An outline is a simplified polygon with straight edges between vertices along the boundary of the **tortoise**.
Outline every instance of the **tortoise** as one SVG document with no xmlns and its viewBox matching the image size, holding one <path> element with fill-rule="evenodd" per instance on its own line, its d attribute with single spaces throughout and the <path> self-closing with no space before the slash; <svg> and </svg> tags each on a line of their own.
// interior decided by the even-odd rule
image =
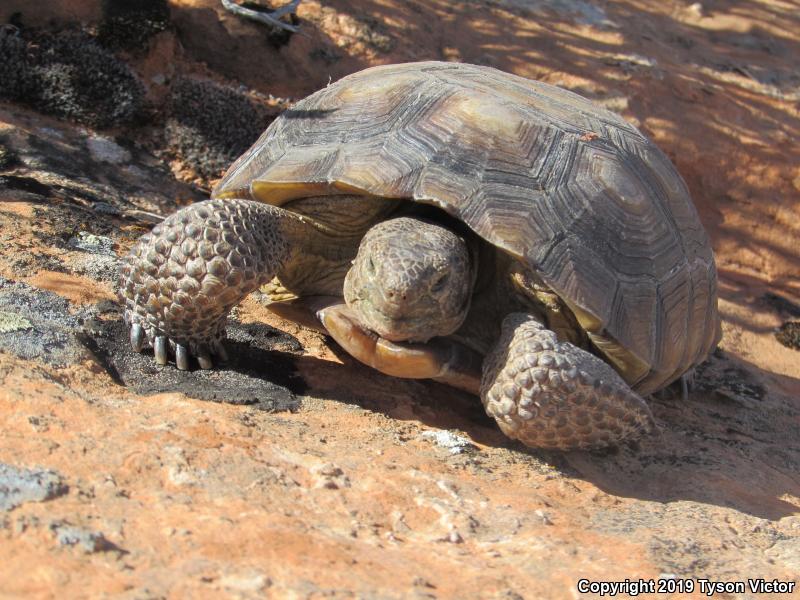
<svg viewBox="0 0 800 600">
<path fill-rule="evenodd" d="M 153 344 L 156 363 L 165 364 L 172 353 L 178 369 L 188 369 L 193 355 L 201 368 L 212 368 L 214 356 L 225 360 L 223 342 L 227 313 L 251 292 L 263 286 L 274 312 L 327 333 L 357 359 L 391 376 L 435 379 L 478 395 L 505 434 L 530 446 L 565 449 L 600 447 L 638 438 L 657 428 L 644 397 L 676 381 L 707 357 L 720 338 L 715 265 L 711 246 L 684 183 L 667 157 L 632 125 L 575 93 L 486 67 L 446 62 L 421 62 L 374 67 L 352 74 L 296 103 L 275 120 L 249 150 L 233 164 L 207 200 L 179 210 L 138 241 L 121 268 L 120 295 L 134 350 Z"/>
</svg>

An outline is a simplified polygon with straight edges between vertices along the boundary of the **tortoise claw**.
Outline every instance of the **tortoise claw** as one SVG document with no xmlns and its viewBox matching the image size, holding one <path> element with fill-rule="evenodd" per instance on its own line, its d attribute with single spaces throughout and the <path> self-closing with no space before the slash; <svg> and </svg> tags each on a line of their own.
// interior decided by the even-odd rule
<svg viewBox="0 0 800 600">
<path fill-rule="evenodd" d="M 682 400 L 687 401 L 690 393 L 694 390 L 695 385 L 694 375 L 695 377 L 695 372 L 694 368 L 688 371 L 681 376 L 680 380 L 681 384 Z"/>
<path fill-rule="evenodd" d="M 229 356 L 222 342 L 219 342 L 214 345 L 214 352 L 217 356 L 220 362 L 225 363 L 229 362 Z"/>
<path fill-rule="evenodd" d="M 154 354 L 156 363 L 160 365 L 167 365 L 167 338 L 164 336 L 156 336 L 153 345 L 154 349 Z"/>
<path fill-rule="evenodd" d="M 141 352 L 146 338 L 144 329 L 140 324 L 136 323 L 132 325 L 130 332 L 130 341 L 132 349 L 136 352 Z"/>
<path fill-rule="evenodd" d="M 176 365 L 178 369 L 184 371 L 189 370 L 190 363 L 189 358 L 190 357 L 189 352 L 186 346 L 182 344 L 177 344 L 175 354 Z"/>
<path fill-rule="evenodd" d="M 151 340 L 156 364 L 164 366 L 168 364 L 171 347 L 174 351 L 175 364 L 178 370 L 185 371 L 190 370 L 192 357 L 196 356 L 200 368 L 204 370 L 214 369 L 214 362 L 224 363 L 228 361 L 228 355 L 221 340 L 215 340 L 209 343 L 193 344 L 174 339 L 157 330 L 149 330 L 147 325 L 136 321 L 136 317 L 126 313 L 124 317 L 126 323 L 130 324 L 129 339 L 133 351 L 140 352 Z"/>
<path fill-rule="evenodd" d="M 208 370 L 213 368 L 213 364 L 212 360 L 208 354 L 198 354 L 197 358 L 200 368 L 204 370 Z"/>
</svg>

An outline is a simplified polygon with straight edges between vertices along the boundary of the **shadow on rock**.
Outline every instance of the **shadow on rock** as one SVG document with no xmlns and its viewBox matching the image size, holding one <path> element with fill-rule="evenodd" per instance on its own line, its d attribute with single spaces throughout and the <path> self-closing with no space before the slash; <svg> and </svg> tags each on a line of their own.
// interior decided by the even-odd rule
<svg viewBox="0 0 800 600">
<path fill-rule="evenodd" d="M 686 500 L 735 509 L 764 519 L 775 520 L 800 512 L 800 508 L 789 500 L 800 496 L 800 407 L 792 390 L 798 390 L 800 381 L 764 372 L 753 365 L 718 350 L 698 369 L 697 388 L 685 402 L 680 397 L 670 400 L 651 399 L 650 404 L 662 430 L 661 435 L 642 442 L 637 450 L 625 448 L 599 453 L 570 453 L 567 457 L 571 465 L 586 479 L 610 494 L 664 503 Z"/>
<path fill-rule="evenodd" d="M 790 499 L 800 497 L 800 407 L 791 391 L 800 387 L 800 381 L 767 373 L 720 350 L 698 369 L 695 389 L 686 401 L 679 397 L 648 400 L 661 428 L 660 434 L 633 444 L 594 452 L 556 452 L 526 447 L 505 437 L 485 413 L 478 397 L 426 380 L 405 380 L 387 377 L 361 364 L 331 342 L 330 347 L 344 365 L 305 356 L 296 358 L 296 365 L 316 396 L 359 406 L 397 420 L 413 420 L 438 429 L 463 429 L 476 444 L 509 450 L 521 460 L 548 463 L 566 477 L 586 480 L 609 494 L 659 503 L 660 508 L 653 506 L 653 519 L 687 501 L 710 507 L 729 507 L 759 518 L 773 521 L 800 512 Z"/>
<path fill-rule="evenodd" d="M 128 387 L 137 393 L 146 395 L 168 392 L 180 392 L 197 399 L 240 405 L 253 405 L 266 411 L 292 411 L 298 409 L 300 401 L 295 395 L 304 393 L 306 386 L 302 379 L 298 377 L 292 356 L 279 350 L 299 348 L 299 343 L 293 338 L 266 325 L 243 325 L 233 322 L 228 327 L 229 339 L 226 345 L 230 358 L 229 362 L 212 370 L 179 371 L 173 364 L 162 366 L 155 364 L 151 349 L 138 354 L 129 347 L 127 329 L 121 320 L 97 322 L 100 330 L 95 330 L 93 336 L 85 335 L 83 341 L 118 384 Z"/>
</svg>

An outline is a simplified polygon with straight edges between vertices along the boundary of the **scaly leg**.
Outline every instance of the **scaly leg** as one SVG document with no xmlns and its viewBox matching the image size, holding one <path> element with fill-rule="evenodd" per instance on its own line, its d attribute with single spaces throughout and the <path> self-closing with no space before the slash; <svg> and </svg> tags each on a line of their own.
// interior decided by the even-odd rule
<svg viewBox="0 0 800 600">
<path fill-rule="evenodd" d="M 302 223 L 285 211 L 262 203 L 246 200 L 212 200 L 194 204 L 173 214 L 138 241 L 124 261 L 120 276 L 119 297 L 125 309 L 124 318 L 129 327 L 132 348 L 139 352 L 148 341 L 153 347 L 157 364 L 166 364 L 169 352 L 173 351 L 178 369 L 188 369 L 190 355 L 196 355 L 201 368 L 212 368 L 212 354 L 225 361 L 223 342 L 227 316 L 232 308 L 251 292 L 272 278 L 290 254 L 292 234 Z"/>
<path fill-rule="evenodd" d="M 507 435 L 533 447 L 564 449 L 598 448 L 637 438 L 655 429 L 655 422 L 647 405 L 609 365 L 591 354 L 567 342 L 559 342 L 553 332 L 548 330 L 531 315 L 513 312 L 503 320 L 501 337 L 484 362 L 481 397 L 488 414 L 496 419 L 500 427 Z"/>
</svg>

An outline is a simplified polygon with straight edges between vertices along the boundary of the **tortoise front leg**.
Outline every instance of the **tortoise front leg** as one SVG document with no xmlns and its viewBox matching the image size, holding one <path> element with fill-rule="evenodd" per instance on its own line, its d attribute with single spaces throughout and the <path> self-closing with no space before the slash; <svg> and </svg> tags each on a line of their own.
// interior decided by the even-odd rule
<svg viewBox="0 0 800 600">
<path fill-rule="evenodd" d="M 622 379 L 611 367 L 600 359 L 567 342 L 559 342 L 553 332 L 548 330 L 531 315 L 513 312 L 503 320 L 501 338 L 485 359 L 481 387 L 481 397 L 488 414 L 496 419 L 505 434 L 533 447 L 564 449 L 587 449 L 612 445 L 637 438 L 655 429 L 655 423 L 649 407 Z"/>
<path fill-rule="evenodd" d="M 212 200 L 194 204 L 173 214 L 138 241 L 124 261 L 120 276 L 119 298 L 124 307 L 124 319 L 130 330 L 131 346 L 138 352 L 149 342 L 153 346 L 156 363 L 166 364 L 169 352 L 174 352 L 177 368 L 184 370 L 189 368 L 190 355 L 196 355 L 201 368 L 212 368 L 212 354 L 225 361 L 223 341 L 227 316 L 232 308 L 251 292 L 270 280 L 289 256 L 293 230 L 303 225 L 285 211 L 257 202 L 246 200 Z"/>
</svg>

